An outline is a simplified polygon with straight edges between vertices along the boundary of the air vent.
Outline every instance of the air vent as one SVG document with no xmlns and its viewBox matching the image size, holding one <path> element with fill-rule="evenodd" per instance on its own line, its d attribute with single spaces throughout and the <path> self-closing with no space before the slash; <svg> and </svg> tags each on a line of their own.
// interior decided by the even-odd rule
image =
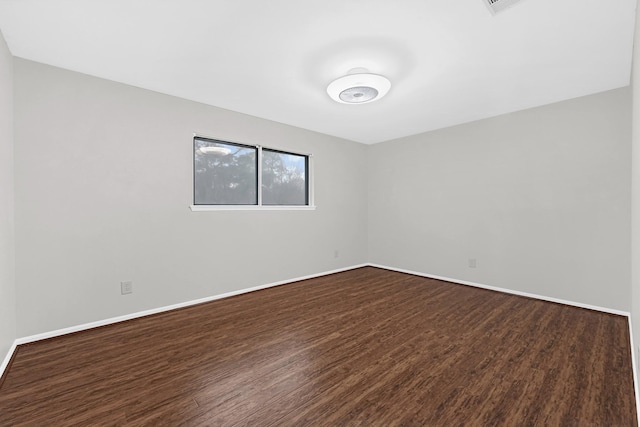
<svg viewBox="0 0 640 427">
<path fill-rule="evenodd" d="M 504 10 L 523 0 L 482 0 L 488 7 L 492 14 L 495 14 Z"/>
</svg>

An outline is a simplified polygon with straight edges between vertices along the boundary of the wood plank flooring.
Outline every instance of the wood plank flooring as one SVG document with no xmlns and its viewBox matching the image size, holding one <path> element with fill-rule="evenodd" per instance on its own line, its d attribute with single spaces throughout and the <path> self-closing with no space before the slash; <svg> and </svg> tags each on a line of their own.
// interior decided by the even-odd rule
<svg viewBox="0 0 640 427">
<path fill-rule="evenodd" d="M 125 425 L 264 426 L 636 426 L 636 417 L 627 318 L 367 267 L 155 315 L 19 347 L 13 363 L 0 390 L 0 426 Z"/>
</svg>

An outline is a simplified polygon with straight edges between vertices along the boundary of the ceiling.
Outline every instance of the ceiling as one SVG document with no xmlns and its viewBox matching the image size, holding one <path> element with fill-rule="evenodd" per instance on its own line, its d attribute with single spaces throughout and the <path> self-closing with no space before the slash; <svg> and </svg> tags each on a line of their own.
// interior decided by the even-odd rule
<svg viewBox="0 0 640 427">
<path fill-rule="evenodd" d="M 14 56 L 52 65 L 367 144 L 375 143 L 629 85 L 636 0 L 523 0 L 494 16 L 482 0 L 324 0 L 320 2 L 283 0 L 0 0 L 0 28 Z M 332 81 L 358 66 L 388 77 L 393 84 L 388 94 L 378 101 L 360 105 L 339 104 L 327 96 L 326 87 Z"/>
</svg>

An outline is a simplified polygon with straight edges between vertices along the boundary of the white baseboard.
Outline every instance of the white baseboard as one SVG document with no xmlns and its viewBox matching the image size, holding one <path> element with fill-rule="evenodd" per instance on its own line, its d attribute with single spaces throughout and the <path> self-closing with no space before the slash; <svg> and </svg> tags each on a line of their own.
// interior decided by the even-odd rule
<svg viewBox="0 0 640 427">
<path fill-rule="evenodd" d="M 361 264 L 343 268 L 276 282 L 230 292 L 162 307 L 129 314 L 61 329 L 24 337 L 16 339 L 14 346 L 56 337 L 72 333 L 125 321 L 190 306 L 251 292 L 281 285 L 337 273 L 367 266 L 367 264 Z"/>
<path fill-rule="evenodd" d="M 14 339 L 14 341 L 7 354 L 2 362 L 0 366 L 0 378 L 4 375 L 5 371 L 8 367 L 11 360 L 17 348 L 17 343 Z"/>
<path fill-rule="evenodd" d="M 14 341 L 14 346 L 24 344 L 107 325 L 177 309 L 203 303 L 290 283 L 368 266 L 429 278 L 511 294 L 517 295 L 599 311 L 629 317 L 629 312 L 606 308 L 524 292 L 491 286 L 408 270 L 370 263 L 366 263 L 296 278 L 289 279 L 203 298 L 143 311 L 97 321 L 29 336 L 18 338 Z M 11 357 L 10 353 L 5 359 L 2 366 Z"/>
<path fill-rule="evenodd" d="M 638 375 L 636 353 L 634 342 L 631 315 L 628 318 L 631 352 L 632 364 L 633 377 L 637 416 L 638 426 L 640 426 L 640 400 L 638 382 Z"/>
<path fill-rule="evenodd" d="M 527 297 L 540 300 L 588 309 L 592 310 L 629 317 L 630 313 L 626 311 L 597 306 L 561 299 L 525 292 L 492 286 L 461 280 L 440 276 L 423 273 L 409 270 L 396 268 L 382 265 L 369 263 L 370 266 L 417 276 L 435 279 L 463 285 L 475 287 L 504 293 Z"/>
</svg>

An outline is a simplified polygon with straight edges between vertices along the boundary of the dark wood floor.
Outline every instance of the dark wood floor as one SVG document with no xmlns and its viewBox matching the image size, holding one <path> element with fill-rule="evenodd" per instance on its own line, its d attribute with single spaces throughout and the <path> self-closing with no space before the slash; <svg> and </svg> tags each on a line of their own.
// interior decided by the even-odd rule
<svg viewBox="0 0 640 427">
<path fill-rule="evenodd" d="M 627 318 L 372 268 L 364 268 L 282 286 L 27 345 L 21 346 L 0 390 L 0 426 L 91 425 L 330 426 L 636 426 L 636 421 Z"/>
</svg>

